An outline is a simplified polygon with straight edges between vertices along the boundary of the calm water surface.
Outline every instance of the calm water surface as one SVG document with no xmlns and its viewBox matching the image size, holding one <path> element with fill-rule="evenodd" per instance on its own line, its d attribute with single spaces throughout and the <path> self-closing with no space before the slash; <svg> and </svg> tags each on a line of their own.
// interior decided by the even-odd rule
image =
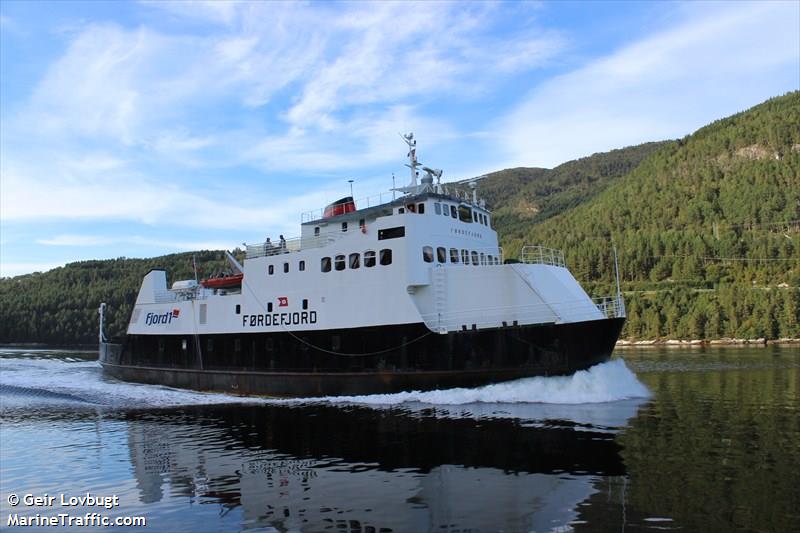
<svg viewBox="0 0 800 533">
<path fill-rule="evenodd" d="M 8 530 L 9 516 L 101 513 L 105 516 L 145 516 L 147 527 L 118 529 L 141 531 L 463 532 L 679 530 L 684 531 L 800 531 L 800 348 L 761 347 L 699 350 L 672 349 L 624 350 L 616 360 L 570 378 L 530 379 L 479 389 L 313 401 L 274 401 L 205 394 L 117 382 L 103 377 L 91 353 L 0 349 L 0 529 Z M 120 497 L 113 509 L 62 506 L 57 498 L 87 494 Z M 53 507 L 9 506 L 10 494 L 56 495 Z M 80 531 L 107 530 L 91 526 Z"/>
</svg>

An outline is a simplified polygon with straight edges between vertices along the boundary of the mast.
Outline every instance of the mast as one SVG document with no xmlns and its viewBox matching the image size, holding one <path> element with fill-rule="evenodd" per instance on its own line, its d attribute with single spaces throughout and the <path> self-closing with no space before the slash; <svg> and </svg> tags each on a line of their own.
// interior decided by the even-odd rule
<svg viewBox="0 0 800 533">
<path fill-rule="evenodd" d="M 416 154 L 416 141 L 413 132 L 401 136 L 409 147 L 409 154 L 408 152 L 409 163 L 405 165 L 410 168 L 411 180 L 409 187 L 417 187 L 417 178 L 418 174 L 417 169 L 419 165 Z"/>
</svg>

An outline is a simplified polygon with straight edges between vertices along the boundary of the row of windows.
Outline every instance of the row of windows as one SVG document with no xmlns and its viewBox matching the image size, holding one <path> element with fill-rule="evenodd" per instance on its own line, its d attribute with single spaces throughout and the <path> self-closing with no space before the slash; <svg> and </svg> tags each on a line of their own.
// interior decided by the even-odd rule
<svg viewBox="0 0 800 533">
<path fill-rule="evenodd" d="M 333 257 L 326 257 L 321 258 L 321 272 L 329 272 L 333 269 L 340 271 L 347 269 L 359 269 L 362 263 L 362 254 L 358 253 L 352 253 L 348 255 L 340 254 Z M 375 267 L 377 263 L 384 266 L 392 264 L 392 249 L 382 249 L 377 253 L 371 250 L 363 252 L 363 266 L 367 268 Z"/>
<path fill-rule="evenodd" d="M 489 226 L 489 218 L 484 214 L 470 208 L 464 205 L 454 206 L 456 205 L 446 204 L 434 203 L 434 209 L 436 214 L 459 219 L 460 221 L 469 223 L 474 222 Z"/>
<path fill-rule="evenodd" d="M 450 263 L 456 264 L 461 263 L 467 265 L 471 264 L 476 266 L 481 265 L 500 265 L 500 257 L 491 254 L 463 249 L 459 250 L 455 248 L 449 248 L 449 254 L 445 247 L 436 247 L 436 262 L 444 264 L 447 263 L 448 255 Z M 423 260 L 428 263 L 434 262 L 434 249 L 430 246 L 423 246 Z"/>
<path fill-rule="evenodd" d="M 348 221 L 341 222 L 341 232 L 348 232 L 348 223 Z M 364 229 L 367 221 L 363 218 L 359 220 L 359 228 Z M 314 236 L 320 236 L 320 227 L 316 226 L 314 229 Z"/>
<path fill-rule="evenodd" d="M 298 271 L 305 271 L 305 261 L 301 259 L 298 263 Z M 289 262 L 283 262 L 283 272 L 287 274 L 290 270 L 290 266 Z M 270 264 L 268 267 L 268 274 L 272 276 L 275 272 L 275 265 Z"/>
<path fill-rule="evenodd" d="M 308 307 L 308 299 L 302 299 L 302 309 L 307 311 Z M 272 313 L 273 311 L 273 302 L 267 302 L 267 309 L 266 307 L 267 312 Z M 241 314 L 241 304 L 236 304 L 235 309 L 235 314 Z"/>
</svg>

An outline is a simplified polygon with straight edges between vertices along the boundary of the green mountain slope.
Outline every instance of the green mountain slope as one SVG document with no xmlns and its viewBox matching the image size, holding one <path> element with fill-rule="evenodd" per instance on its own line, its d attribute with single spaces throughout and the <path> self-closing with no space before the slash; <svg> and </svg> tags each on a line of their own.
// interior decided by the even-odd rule
<svg viewBox="0 0 800 533">
<path fill-rule="evenodd" d="M 478 186 L 479 196 L 487 201 L 488 206 L 493 209 L 494 225 L 504 234 L 522 234 L 532 224 L 538 223 L 587 201 L 598 195 L 617 179 L 629 173 L 645 159 L 667 143 L 663 142 L 652 142 L 596 154 L 563 164 L 553 169 L 529 168 L 514 168 L 491 173 Z"/>
<path fill-rule="evenodd" d="M 630 320 L 625 334 L 633 338 L 676 337 L 757 337 L 800 336 L 798 288 L 800 284 L 800 91 L 770 100 L 749 110 L 714 123 L 681 140 L 663 146 L 629 173 L 592 199 L 543 222 L 526 227 L 523 231 L 499 228 L 507 256 L 514 256 L 525 243 L 539 243 L 563 249 L 576 276 L 596 291 L 610 293 L 613 276 L 613 244 L 618 247 L 623 288 L 628 292 Z"/>
</svg>

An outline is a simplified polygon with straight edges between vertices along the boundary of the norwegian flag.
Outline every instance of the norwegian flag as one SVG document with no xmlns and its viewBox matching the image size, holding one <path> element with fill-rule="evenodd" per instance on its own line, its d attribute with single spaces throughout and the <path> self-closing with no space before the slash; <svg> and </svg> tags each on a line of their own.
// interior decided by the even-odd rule
<svg viewBox="0 0 800 533">
<path fill-rule="evenodd" d="M 178 318 L 180 313 L 180 309 L 176 308 L 172 310 L 172 314 L 173 318 Z"/>
<path fill-rule="evenodd" d="M 288 297 L 278 297 L 278 303 L 279 307 L 287 307 L 288 305 Z"/>
</svg>

